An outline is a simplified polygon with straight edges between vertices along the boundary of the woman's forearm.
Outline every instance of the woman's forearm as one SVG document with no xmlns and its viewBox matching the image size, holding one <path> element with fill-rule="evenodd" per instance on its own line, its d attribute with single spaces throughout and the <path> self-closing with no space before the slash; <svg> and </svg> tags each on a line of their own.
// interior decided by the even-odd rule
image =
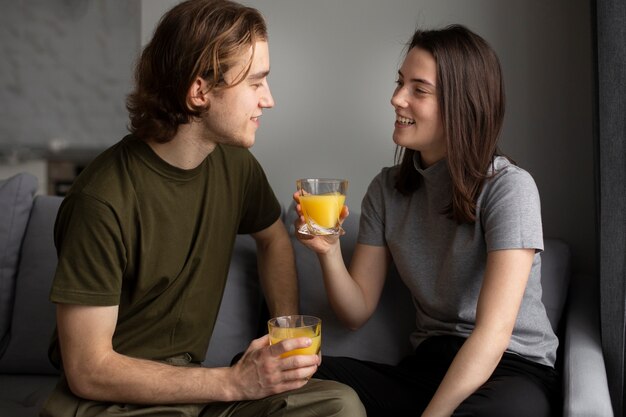
<svg viewBox="0 0 626 417">
<path fill-rule="evenodd" d="M 455 357 L 439 387 L 421 417 L 449 417 L 460 404 L 484 384 L 489 378 L 497 366 L 508 344 L 509 337 L 505 335 L 482 335 L 478 332 L 474 331 L 471 336 L 467 339 Z"/>
<path fill-rule="evenodd" d="M 334 311 L 340 320 L 348 327 L 353 330 L 358 328 L 367 321 L 371 313 L 367 307 L 363 291 L 357 282 L 355 281 L 346 268 L 339 245 L 337 245 L 330 251 L 323 254 L 318 254 L 329 302 Z"/>
</svg>

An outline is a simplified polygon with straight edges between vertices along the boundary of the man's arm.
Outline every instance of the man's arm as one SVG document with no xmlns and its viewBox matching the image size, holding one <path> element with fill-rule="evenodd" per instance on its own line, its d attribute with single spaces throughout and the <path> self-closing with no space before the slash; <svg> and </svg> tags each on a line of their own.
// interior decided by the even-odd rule
<svg viewBox="0 0 626 417">
<path fill-rule="evenodd" d="M 267 336 L 253 341 L 242 358 L 234 367 L 226 368 L 178 367 L 157 362 L 129 357 L 115 352 L 112 346 L 112 339 L 116 324 L 118 312 L 118 306 L 99 307 L 59 304 L 57 308 L 57 321 L 63 366 L 70 388 L 75 395 L 84 398 L 99 401 L 152 404 L 183 403 L 201 403 L 255 399 L 301 387 L 316 370 L 318 363 L 317 356 L 297 356 L 281 359 L 279 355 L 290 350 L 308 346 L 311 340 L 307 338 L 290 339 L 269 347 Z"/>
<path fill-rule="evenodd" d="M 288 234 L 282 220 L 279 219 L 268 228 L 250 235 L 256 240 L 258 256 L 258 267 L 260 279 L 271 317 L 275 317 L 285 315 L 298 314 L 299 310 L 298 299 L 298 288 L 293 250 Z"/>
</svg>

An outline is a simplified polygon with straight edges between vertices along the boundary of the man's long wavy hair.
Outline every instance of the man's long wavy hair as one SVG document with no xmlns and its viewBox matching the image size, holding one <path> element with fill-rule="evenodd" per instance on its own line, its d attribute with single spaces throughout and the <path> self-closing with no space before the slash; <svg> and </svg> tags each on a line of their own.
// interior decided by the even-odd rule
<svg viewBox="0 0 626 417">
<path fill-rule="evenodd" d="M 453 25 L 439 30 L 417 30 L 407 47 L 407 53 L 413 48 L 419 48 L 431 53 L 436 61 L 437 75 L 437 97 L 446 143 L 448 168 L 452 181 L 452 199 L 450 204 L 443 212 L 459 223 L 474 223 L 476 216 L 476 202 L 487 174 L 489 166 L 498 152 L 497 145 L 503 122 L 505 110 L 505 94 L 500 63 L 494 51 L 485 40 L 462 25 Z M 420 176 L 414 167 L 413 159 L 420 152 L 400 147 L 396 151 L 396 159 L 401 165 L 396 179 L 395 188 L 405 195 L 413 193 L 420 185 Z"/>
<path fill-rule="evenodd" d="M 128 96 L 126 105 L 130 116 L 129 130 L 139 139 L 166 142 L 172 139 L 180 125 L 188 123 L 209 109 L 202 107 L 192 107 L 188 104 L 187 93 L 198 76 L 207 81 L 210 90 L 217 91 L 235 86 L 247 77 L 254 54 L 254 46 L 257 41 L 267 40 L 267 31 L 264 19 L 257 10 L 228 0 L 191 0 L 179 4 L 166 13 L 161 19 L 150 42 L 144 49 L 135 70 L 135 90 Z M 225 83 L 224 74 L 245 55 L 252 46 L 252 55 L 245 70 L 230 84 Z"/>
</svg>

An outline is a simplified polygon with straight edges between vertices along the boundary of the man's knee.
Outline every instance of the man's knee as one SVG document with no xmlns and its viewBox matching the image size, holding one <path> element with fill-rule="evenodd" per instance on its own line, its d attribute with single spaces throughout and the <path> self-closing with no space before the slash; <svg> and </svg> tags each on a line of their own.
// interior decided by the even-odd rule
<svg viewBox="0 0 626 417">
<path fill-rule="evenodd" d="M 319 399 L 314 406 L 325 416 L 346 416 L 365 417 L 366 413 L 365 409 L 356 392 L 348 386 L 334 381 L 311 380 L 308 385 L 312 385 L 310 388 L 316 391 Z"/>
</svg>

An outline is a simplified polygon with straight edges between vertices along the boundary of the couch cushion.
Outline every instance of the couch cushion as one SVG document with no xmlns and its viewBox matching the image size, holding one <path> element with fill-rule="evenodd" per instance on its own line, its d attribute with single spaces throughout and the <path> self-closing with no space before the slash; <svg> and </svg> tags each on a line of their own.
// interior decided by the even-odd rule
<svg viewBox="0 0 626 417">
<path fill-rule="evenodd" d="M 217 319 L 208 350 L 203 365 L 210 367 L 228 366 L 234 355 L 245 350 L 253 339 L 257 337 L 264 330 L 259 328 L 259 320 L 262 316 L 263 300 L 257 273 L 256 254 L 256 245 L 253 238 L 248 235 L 239 235 L 236 239 L 226 285 Z"/>
<path fill-rule="evenodd" d="M 570 250 L 568 245 L 562 240 L 550 238 L 544 238 L 544 250 L 541 254 L 542 292 L 542 300 L 546 308 L 547 313 L 553 329 L 556 333 L 558 331 L 561 317 L 567 296 L 570 279 Z"/>
<path fill-rule="evenodd" d="M 4 417 L 35 417 L 39 416 L 39 411 L 52 391 L 58 380 L 58 376 L 44 375 L 9 375 L 5 374 L 0 376 L 0 414 Z"/>
<path fill-rule="evenodd" d="M 318 316 L 322 319 L 322 354 L 332 356 L 346 356 L 383 363 L 395 364 L 412 351 L 409 336 L 415 325 L 415 312 L 409 292 L 393 268 L 390 270 L 377 309 L 368 322 L 356 331 L 350 331 L 339 322 L 328 302 L 323 282 L 320 265 L 316 255 L 294 238 L 294 222 L 296 215 L 293 206 L 285 213 L 285 223 L 289 230 L 295 250 L 300 293 L 300 308 L 302 313 Z M 348 266 L 357 239 L 359 214 L 352 210 L 350 215 L 343 224 L 346 234 L 341 237 L 344 260 Z"/>
<path fill-rule="evenodd" d="M 0 356 L 1 356 L 7 341 L 6 337 L 8 332 L 13 305 L 14 290 L 21 244 L 31 210 L 33 198 L 37 188 L 37 178 L 29 173 L 22 173 L 0 181 L 0 232 Z"/>
<path fill-rule="evenodd" d="M 42 374 L 57 373 L 49 362 L 47 354 L 48 344 L 54 328 L 55 320 L 55 307 L 48 299 L 51 284 L 56 266 L 56 254 L 53 241 L 53 227 L 57 212 L 62 198 L 50 196 L 37 196 L 34 201 L 23 242 L 15 292 L 15 303 L 11 325 L 10 338 L 5 354 L 0 360 L 0 373 L 23 373 Z"/>
</svg>

